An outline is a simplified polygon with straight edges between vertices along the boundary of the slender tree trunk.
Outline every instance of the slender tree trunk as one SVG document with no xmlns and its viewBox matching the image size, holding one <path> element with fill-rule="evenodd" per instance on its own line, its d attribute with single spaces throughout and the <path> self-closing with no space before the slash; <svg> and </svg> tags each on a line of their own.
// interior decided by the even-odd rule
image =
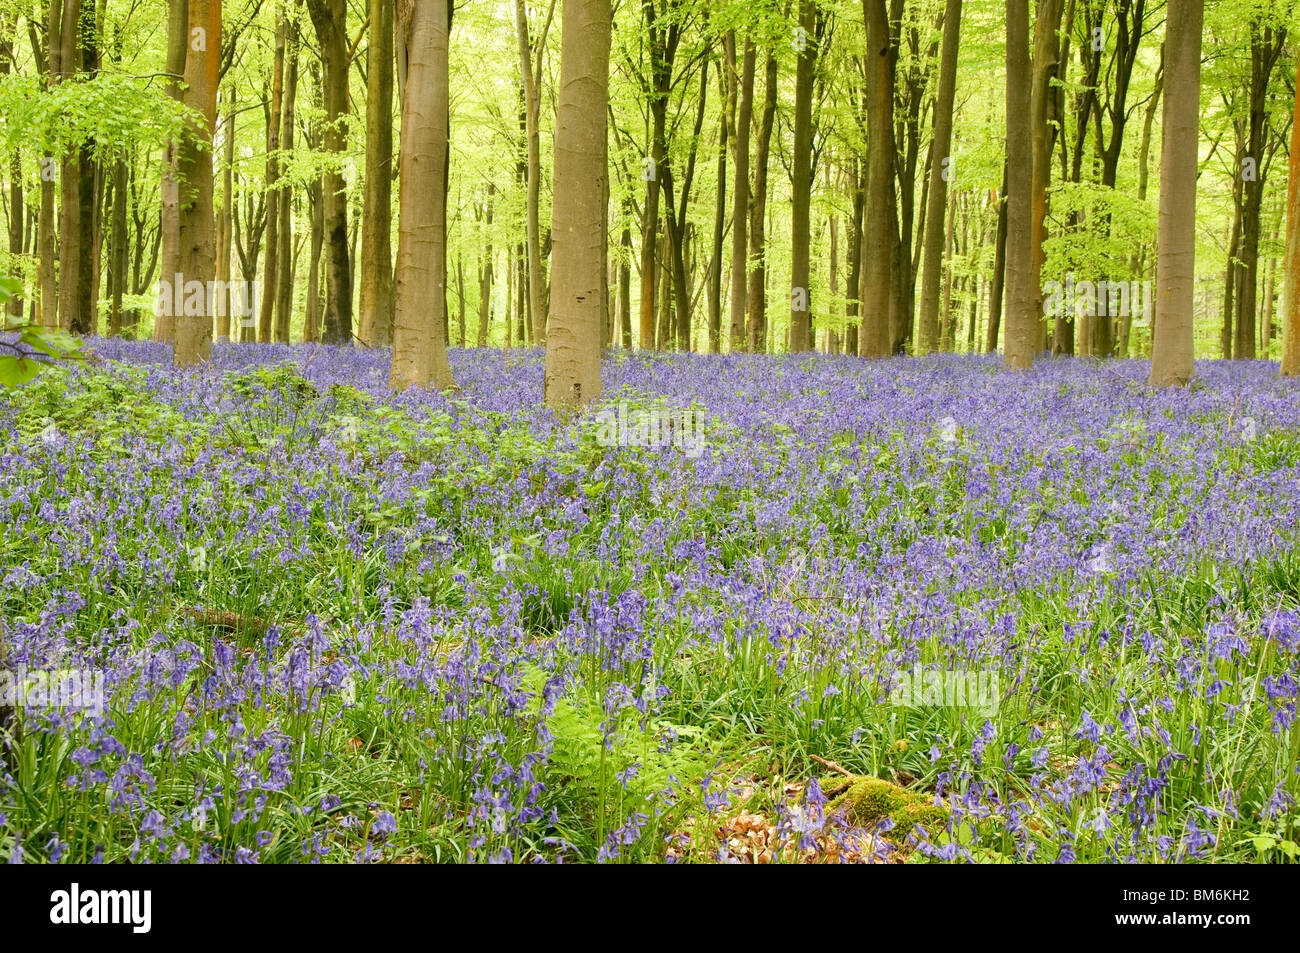
<svg viewBox="0 0 1300 953">
<path fill-rule="evenodd" d="M 544 397 L 550 407 L 581 406 L 598 397 L 601 391 L 600 330 L 604 308 L 604 232 L 607 162 L 608 69 L 612 24 L 611 0 L 563 0 L 561 60 L 555 139 L 551 313 L 546 342 Z"/>
<path fill-rule="evenodd" d="M 233 201 L 233 170 L 235 154 L 235 140 L 236 102 L 235 85 L 231 84 L 227 89 L 223 101 L 225 116 L 223 127 L 222 195 L 221 204 L 217 212 L 217 231 L 215 273 L 221 292 L 221 303 L 225 307 L 218 307 L 217 322 L 217 340 L 224 341 L 231 340 L 232 322 L 237 320 L 242 323 L 245 319 L 240 315 L 232 315 L 232 305 L 236 303 L 236 298 L 229 293 L 229 285 L 232 276 L 231 263 L 233 233 L 232 229 Z"/>
<path fill-rule="evenodd" d="M 1282 347 L 1280 374 L 1284 377 L 1300 377 L 1300 71 L 1298 71 L 1289 149 L 1282 307 L 1281 319 Z"/>
<path fill-rule="evenodd" d="M 507 256 L 512 256 L 509 270 L 514 280 L 513 293 L 508 290 L 507 299 L 513 294 L 515 305 L 517 345 L 522 348 L 535 344 L 533 323 L 529 320 L 527 298 L 526 252 L 525 243 L 520 242 L 512 250 L 506 249 Z M 505 316 L 509 321 L 509 306 Z"/>
<path fill-rule="evenodd" d="M 1224 286 L 1222 304 L 1222 321 L 1220 337 L 1222 355 L 1224 359 L 1232 359 L 1234 355 L 1236 304 L 1236 291 L 1240 283 L 1240 267 L 1238 258 L 1241 241 L 1242 222 L 1241 209 L 1242 184 L 1238 175 L 1234 187 L 1234 214 L 1228 237 L 1226 261 L 1224 272 Z"/>
<path fill-rule="evenodd" d="M 58 280 L 60 325 L 66 330 L 85 325 L 77 311 L 77 292 L 82 261 L 79 183 L 81 175 L 79 152 L 74 146 L 60 158 L 59 263 Z M 75 76 L 79 65 L 78 27 L 81 9 L 81 0 L 63 0 L 60 39 L 58 80 L 67 82 Z"/>
<path fill-rule="evenodd" d="M 1171 0 L 1165 43 L 1166 90 L 1162 121 L 1161 195 L 1159 228 L 1156 309 L 1150 381 L 1157 386 L 1185 386 L 1194 374 L 1193 309 L 1194 305 L 1195 213 L 1199 131 L 1200 66 L 1203 11 L 1203 0 Z"/>
<path fill-rule="evenodd" d="M 258 327 L 258 338 L 263 343 L 269 343 L 273 336 L 273 310 L 277 295 L 277 283 L 280 245 L 279 240 L 279 208 L 281 193 L 277 186 L 281 161 L 279 153 L 282 121 L 286 25 L 282 9 L 277 12 L 274 40 L 270 108 L 266 135 L 267 153 L 265 176 L 266 182 L 266 252 Z"/>
<path fill-rule="evenodd" d="M 281 343 L 289 343 L 290 339 L 295 271 L 295 261 L 292 220 L 293 188 L 290 182 L 282 186 L 278 207 L 278 233 L 279 247 L 275 299 L 274 339 Z M 296 102 L 299 68 L 299 35 L 297 23 L 290 23 L 286 37 L 286 77 L 282 109 L 282 130 L 280 144 L 283 157 L 281 165 L 286 165 L 294 147 L 294 127 L 296 119 Z M 391 269 L 385 268 L 385 273 L 391 275 Z"/>
<path fill-rule="evenodd" d="M 1031 202 L 1033 167 L 1031 108 L 1031 81 L 1027 0 L 1007 0 L 1006 96 L 1007 108 L 1007 219 L 1004 287 L 1006 318 L 1004 362 L 1009 368 L 1026 369 L 1032 365 L 1037 342 L 1039 317 L 1034 308 L 1035 293 L 1032 287 L 1032 211 Z"/>
<path fill-rule="evenodd" d="M 537 54 L 537 65 L 533 66 L 533 52 L 528 27 L 525 0 L 515 0 L 516 23 L 524 97 L 527 158 L 526 234 L 529 302 L 535 340 L 540 343 L 545 341 L 545 283 L 541 255 L 540 212 L 540 91 L 537 87 L 543 63 L 545 36 L 543 31 Z"/>
<path fill-rule="evenodd" d="M 327 344 L 350 344 L 353 336 L 352 295 L 346 185 L 341 172 L 330 170 L 323 174 L 324 227 L 327 256 L 327 294 L 322 341 Z M 307 0 L 307 6 L 317 35 L 321 57 L 326 125 L 321 137 L 323 150 L 329 152 L 344 154 L 347 142 L 349 54 L 346 26 L 346 0 Z M 426 50 L 423 54 L 427 64 L 431 54 Z"/>
<path fill-rule="evenodd" d="M 308 280 L 304 334 L 304 341 L 313 343 L 320 341 L 321 314 L 320 275 L 320 262 L 324 239 L 324 218 L 323 185 L 319 177 L 307 187 L 310 210 L 310 222 Z"/>
<path fill-rule="evenodd" d="M 1158 71 L 1154 90 L 1145 113 L 1138 157 L 1138 181 L 1137 196 L 1139 204 L 1144 204 L 1147 198 L 1149 183 L 1149 161 L 1154 119 L 1161 98 L 1163 85 L 1163 68 Z M 1130 272 L 1139 280 L 1144 272 L 1148 256 L 1147 249 L 1144 245 L 1134 253 L 1130 260 Z M 1131 343 L 1132 313 L 1124 319 L 1122 336 L 1119 346 L 1119 356 L 1124 359 L 1130 357 Z"/>
<path fill-rule="evenodd" d="M 674 185 L 670 165 L 664 168 L 665 222 L 667 243 L 666 248 L 669 276 L 671 280 L 671 291 L 674 296 L 675 311 L 678 321 L 676 326 L 670 322 L 665 330 L 665 340 L 682 349 L 689 349 L 688 342 L 684 342 L 679 330 L 683 321 L 689 327 L 689 294 L 686 283 L 683 248 L 684 236 L 679 232 L 678 223 L 674 211 Z"/>
<path fill-rule="evenodd" d="M 391 343 L 394 301 L 392 258 L 390 242 L 391 216 L 392 117 L 394 76 L 394 0 L 370 0 L 370 39 L 367 62 L 366 163 L 362 229 L 359 314 L 359 338 L 369 346 L 386 346 Z"/>
<path fill-rule="evenodd" d="M 848 264 L 849 270 L 846 287 L 846 323 L 844 349 L 847 354 L 859 354 L 860 283 L 863 239 L 863 227 L 865 204 L 865 189 L 859 162 L 855 157 L 851 171 L 853 209 L 848 240 Z"/>
<path fill-rule="evenodd" d="M 1030 357 L 1043 351 L 1046 345 L 1041 273 L 1045 263 L 1045 245 L 1047 234 L 1048 189 L 1050 182 L 1052 146 L 1053 142 L 1052 121 L 1060 118 L 1053 115 L 1054 90 L 1051 84 L 1056 75 L 1060 56 L 1058 33 L 1063 13 L 1063 0 L 1039 0 L 1035 18 L 1033 73 L 1030 108 L 1030 119 L 1032 123 L 1032 167 L 1031 174 L 1028 303 L 1032 318 L 1033 350 Z"/>
<path fill-rule="evenodd" d="M 668 100 L 679 33 L 679 23 L 665 24 L 660 20 L 654 0 L 643 0 L 641 5 L 648 37 L 651 132 L 650 151 L 643 171 L 647 186 L 642 233 L 641 347 L 653 347 L 662 340 L 665 311 L 661 309 L 656 339 L 655 294 L 659 277 L 659 259 L 656 254 L 662 186 L 668 173 L 668 161 L 666 135 Z M 667 214 L 673 215 L 670 201 Z M 665 235 L 669 226 L 665 220 Z"/>
<path fill-rule="evenodd" d="M 40 155 L 38 175 L 40 186 L 39 210 L 37 224 L 38 290 L 36 316 L 37 323 L 50 327 L 59 326 L 57 290 L 55 268 L 57 254 L 55 212 L 57 200 L 55 182 L 57 165 L 56 156 L 47 153 Z M 58 81 L 60 70 L 59 64 L 62 0 L 47 0 L 45 57 L 41 56 L 39 34 L 33 26 L 29 31 L 34 57 L 46 88 Z"/>
<path fill-rule="evenodd" d="M 722 270 L 722 253 L 726 222 L 726 183 L 729 116 L 734 112 L 734 87 L 728 80 L 726 67 L 719 71 L 719 81 L 722 86 L 724 98 L 723 110 L 719 123 L 717 162 L 717 177 L 711 259 L 709 263 L 708 286 L 708 353 L 719 353 L 721 336 Z M 729 55 L 728 63 L 735 57 Z"/>
<path fill-rule="evenodd" d="M 483 218 L 484 236 L 482 256 L 479 268 L 479 317 L 476 342 L 478 347 L 487 347 L 491 316 L 491 299 L 493 280 L 493 264 L 492 225 L 493 220 L 495 188 L 493 183 L 489 181 L 484 207 Z M 509 319 L 510 295 L 508 289 L 506 298 L 507 309 L 505 343 L 509 344 L 511 323 Z"/>
<path fill-rule="evenodd" d="M 11 157 L 9 190 L 8 227 L 8 242 L 10 254 L 17 262 L 25 253 L 25 240 L 24 229 L 26 217 L 20 154 L 15 151 Z M 14 63 L 14 33 L 17 27 L 17 14 L 6 14 L 4 23 L 0 28 L 3 34 L 0 38 L 0 75 L 8 76 Z M 23 296 L 15 296 L 7 303 L 7 313 L 14 316 L 21 316 L 23 312 Z"/>
<path fill-rule="evenodd" d="M 453 385 L 445 347 L 446 269 L 446 185 L 449 126 L 449 0 L 414 0 L 402 28 L 407 80 L 403 102 L 400 149 L 399 226 L 391 383 L 394 388 L 413 386 L 446 389 Z"/>
<path fill-rule="evenodd" d="M 791 351 L 799 352 L 812 348 L 812 307 L 809 281 L 810 229 L 810 215 L 812 176 L 813 105 L 814 77 L 818 46 L 816 23 L 817 13 L 815 0 L 799 0 L 800 42 L 797 46 L 791 189 L 792 202 L 791 219 Z"/>
<path fill-rule="evenodd" d="M 953 350 L 954 335 L 952 305 L 954 248 L 954 234 L 956 215 L 956 192 L 951 195 L 948 207 L 938 220 L 931 223 L 931 228 L 938 228 L 941 221 L 946 223 L 944 230 L 946 268 L 943 275 L 942 314 L 940 340 L 940 349 L 947 351 Z"/>
<path fill-rule="evenodd" d="M 756 52 L 752 40 L 746 37 L 739 86 L 734 151 L 731 286 L 730 311 L 730 348 L 732 352 L 744 351 L 747 305 L 748 263 L 748 242 L 747 225 L 750 201 L 749 158 Z"/>
<path fill-rule="evenodd" d="M 1237 311 L 1235 356 L 1240 359 L 1254 359 L 1256 355 L 1255 331 L 1258 315 L 1257 300 L 1260 224 L 1266 170 L 1265 151 L 1268 132 L 1267 93 L 1274 67 L 1282 50 L 1286 30 L 1275 31 L 1271 26 L 1253 20 L 1250 26 L 1251 67 L 1247 151 L 1254 167 L 1250 176 L 1242 169 L 1237 178 L 1243 179 L 1242 231 L 1241 239 L 1242 282 Z"/>
<path fill-rule="evenodd" d="M 185 314 L 175 316 L 174 364 L 182 368 L 209 359 L 213 325 L 208 291 L 215 277 L 216 253 L 216 228 L 213 198 L 213 166 L 212 159 L 219 75 L 222 20 L 221 0 L 189 0 L 189 46 L 185 62 L 185 104 L 196 114 L 182 137 L 177 152 L 177 167 L 182 183 L 180 191 L 178 273 L 183 276 L 186 288 Z M 195 315 L 190 305 L 189 288 L 200 287 L 204 304 Z"/>
<path fill-rule="evenodd" d="M 109 260 L 110 296 L 109 335 L 120 336 L 122 328 L 122 301 L 127 278 L 128 259 L 127 228 L 128 179 L 126 162 L 120 156 L 114 161 L 113 174 L 113 197 Z"/>
<path fill-rule="evenodd" d="M 458 250 L 456 262 L 458 306 L 457 311 L 457 346 L 463 349 L 467 346 L 466 308 L 464 269 L 463 254 Z"/>
<path fill-rule="evenodd" d="M 934 139 L 926 213 L 927 229 L 924 239 L 924 261 L 920 315 L 920 352 L 927 354 L 935 350 L 938 340 L 938 302 L 944 231 L 937 227 L 947 203 L 947 184 L 951 174 L 950 156 L 953 106 L 955 95 L 957 56 L 959 43 L 962 0 L 946 0 L 938 92 L 935 108 Z"/>
<path fill-rule="evenodd" d="M 180 272 L 179 249 L 179 226 L 181 198 L 181 183 L 178 165 L 181 140 L 174 140 L 168 143 L 163 161 L 163 172 L 160 191 L 161 217 L 161 281 L 164 292 L 175 283 Z M 189 0 L 169 0 L 166 70 L 167 77 L 166 94 L 176 102 L 184 102 L 184 75 L 189 45 Z M 166 298 L 156 310 L 154 341 L 174 342 L 177 317 L 173 304 L 184 289 L 173 289 L 173 294 L 160 296 Z"/>
<path fill-rule="evenodd" d="M 862 0 L 867 31 L 867 68 L 869 109 L 868 178 L 862 246 L 861 287 L 862 312 L 859 351 L 862 357 L 885 358 L 892 354 L 890 314 L 893 301 L 894 256 L 897 250 L 893 216 L 893 194 L 895 145 L 893 116 L 894 84 L 892 42 L 885 0 Z"/>
<path fill-rule="evenodd" d="M 750 208 L 749 263 L 750 267 L 747 302 L 749 314 L 748 328 L 750 353 L 760 353 L 766 350 L 767 329 L 766 310 L 766 225 L 768 190 L 768 171 L 771 137 L 776 105 L 778 71 L 776 57 L 769 52 L 765 62 L 764 97 L 754 164 L 754 179 Z"/>
<path fill-rule="evenodd" d="M 674 184 L 670 163 L 665 170 L 665 188 L 667 196 L 667 220 L 670 244 L 670 260 L 677 303 L 675 337 L 677 346 L 683 350 L 692 350 L 692 319 L 694 268 L 693 260 L 688 268 L 686 250 L 694 233 L 694 229 L 687 216 L 693 186 L 698 150 L 707 108 L 708 88 L 708 59 L 702 62 L 698 89 L 696 115 L 692 132 L 679 201 L 674 202 Z"/>
</svg>

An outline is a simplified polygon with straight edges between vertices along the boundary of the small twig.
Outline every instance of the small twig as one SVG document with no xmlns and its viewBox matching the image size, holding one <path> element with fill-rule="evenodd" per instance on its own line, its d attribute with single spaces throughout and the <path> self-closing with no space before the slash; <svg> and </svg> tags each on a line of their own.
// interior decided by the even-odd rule
<svg viewBox="0 0 1300 953">
<path fill-rule="evenodd" d="M 260 633 L 265 631 L 269 628 L 269 624 L 263 620 L 256 617 L 243 616 L 233 612 L 217 610 L 207 610 L 196 608 L 187 608 L 186 613 L 201 624 L 236 632 L 249 631 Z"/>
<path fill-rule="evenodd" d="M 814 754 L 809 754 L 810 759 L 828 769 L 836 772 L 850 778 L 857 778 L 855 775 L 833 761 L 828 760 Z"/>
</svg>

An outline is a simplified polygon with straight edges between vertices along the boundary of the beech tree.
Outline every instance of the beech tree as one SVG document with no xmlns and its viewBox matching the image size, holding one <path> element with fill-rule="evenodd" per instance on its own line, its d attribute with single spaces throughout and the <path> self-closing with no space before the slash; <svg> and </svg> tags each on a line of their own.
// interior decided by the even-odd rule
<svg viewBox="0 0 1300 953">
<path fill-rule="evenodd" d="M 931 353 L 938 347 L 940 274 L 943 252 L 944 232 L 937 224 L 942 221 L 947 207 L 947 189 L 951 165 L 950 158 L 953 106 L 955 94 L 962 0 L 946 0 L 943 18 L 943 35 L 939 83 L 935 108 L 934 136 L 927 208 L 925 212 L 928 229 L 925 234 L 922 292 L 919 319 L 919 352 Z"/>
<path fill-rule="evenodd" d="M 175 316 L 174 363 L 184 367 L 209 358 L 212 335 L 211 289 L 216 270 L 216 237 L 212 162 L 222 29 L 221 0 L 189 0 L 189 40 L 185 58 L 185 104 L 195 112 L 176 148 L 176 168 L 181 178 L 177 226 L 177 274 L 183 277 L 184 289 L 173 286 L 173 301 L 180 300 L 184 291 L 184 306 Z M 190 294 L 193 287 L 201 288 L 202 304 L 192 309 Z"/>
<path fill-rule="evenodd" d="M 345 181 L 340 166 L 331 163 L 322 178 L 324 235 L 327 252 L 327 296 L 321 341 L 331 344 L 350 343 L 353 336 L 351 258 L 348 227 L 348 205 Z M 348 85 L 350 53 L 346 19 L 346 0 L 305 0 L 318 38 L 321 57 L 322 85 L 326 123 L 321 135 L 322 145 L 326 152 L 341 155 L 347 149 Z"/>
<path fill-rule="evenodd" d="M 392 114 L 394 76 L 394 0 L 370 0 L 370 41 L 367 57 L 366 144 L 366 168 L 362 225 L 358 337 L 369 346 L 383 346 L 391 342 L 393 330 L 394 289 L 390 239 L 391 219 Z"/>
<path fill-rule="evenodd" d="M 610 0 L 564 0 L 562 10 L 562 41 L 559 91 L 556 116 L 551 303 L 546 340 L 544 399 L 551 407 L 582 406 L 600 395 L 601 330 L 607 308 L 605 210 L 607 190 L 607 105 L 612 14 Z"/>
<path fill-rule="evenodd" d="M 892 204 L 895 148 L 893 114 L 894 92 L 894 73 L 891 49 L 892 40 L 885 0 L 862 0 L 867 34 L 867 91 L 869 119 L 868 166 L 863 232 L 861 240 L 861 328 L 859 334 L 859 352 L 862 357 L 884 358 L 891 354 L 890 314 L 896 245 L 893 238 Z"/>
<path fill-rule="evenodd" d="M 393 350 L 390 381 L 394 388 L 432 385 L 443 390 L 453 385 L 444 336 L 447 270 L 446 243 L 446 186 L 449 103 L 448 47 L 451 12 L 449 0 L 416 0 L 403 6 L 398 22 L 406 66 L 406 82 L 402 102 L 399 175 L 399 215 Z"/>
<path fill-rule="evenodd" d="M 1160 386 L 1183 386 L 1194 374 L 1193 300 L 1195 277 L 1195 223 L 1203 0 L 1171 0 L 1165 43 L 1165 87 L 1162 126 L 1161 185 L 1156 301 L 1150 383 Z"/>
<path fill-rule="evenodd" d="M 756 52 L 752 40 L 746 36 L 737 85 L 738 91 L 737 109 L 733 143 L 733 185 L 732 252 L 730 296 L 730 348 L 734 352 L 743 350 L 746 343 L 745 337 L 748 285 L 748 259 L 749 249 L 747 227 L 750 199 L 749 158 Z"/>
<path fill-rule="evenodd" d="M 1290 141 L 1285 227 L 1284 281 L 1282 318 L 1283 345 L 1280 372 L 1283 377 L 1300 377 L 1300 75 L 1297 77 Z"/>
<path fill-rule="evenodd" d="M 1006 148 L 1007 166 L 1006 187 L 1005 320 L 1004 362 L 1009 368 L 1026 369 L 1032 365 L 1037 345 L 1039 317 L 1034 308 L 1036 293 L 1032 286 L 1032 210 L 1033 160 L 1031 110 L 1031 77 L 1028 22 L 1028 0 L 1006 0 Z"/>
<path fill-rule="evenodd" d="M 797 55 L 791 184 L 791 351 L 803 351 L 812 348 L 812 306 L 809 284 L 810 209 L 813 176 L 812 161 L 814 75 L 818 46 L 818 12 L 816 0 L 799 0 L 799 17 L 796 50 Z"/>
</svg>

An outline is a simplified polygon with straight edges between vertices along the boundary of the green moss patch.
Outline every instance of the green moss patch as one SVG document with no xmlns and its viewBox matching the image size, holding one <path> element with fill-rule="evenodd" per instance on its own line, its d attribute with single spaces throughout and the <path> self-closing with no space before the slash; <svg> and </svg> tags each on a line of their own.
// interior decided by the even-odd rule
<svg viewBox="0 0 1300 953">
<path fill-rule="evenodd" d="M 932 835 L 946 829 L 949 813 L 948 809 L 934 804 L 929 796 L 911 791 L 883 779 L 858 777 L 845 780 L 826 808 L 827 817 L 840 816 L 852 827 L 873 827 L 887 817 L 894 823 L 892 827 L 881 835 L 893 843 L 903 843 L 919 826 Z"/>
</svg>

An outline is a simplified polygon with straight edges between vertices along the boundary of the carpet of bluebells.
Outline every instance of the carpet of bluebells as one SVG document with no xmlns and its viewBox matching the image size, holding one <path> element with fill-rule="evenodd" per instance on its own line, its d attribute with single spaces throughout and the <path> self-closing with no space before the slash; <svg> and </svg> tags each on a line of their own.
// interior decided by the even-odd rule
<svg viewBox="0 0 1300 953">
<path fill-rule="evenodd" d="M 1046 361 L 1027 374 L 1006 373 L 995 356 L 892 359 L 610 354 L 602 403 L 705 411 L 706 449 L 601 445 L 593 411 L 563 420 L 541 407 L 541 352 L 452 351 L 457 392 L 388 391 L 386 351 L 218 344 L 211 365 L 178 372 L 163 345 L 99 340 L 86 366 L 56 367 L 0 398 L 0 636 L 11 670 L 86 669 L 104 674 L 104 710 L 24 707 L 0 765 L 0 862 L 707 862 L 756 860 L 718 832 L 740 812 L 770 825 L 763 860 L 1268 862 L 1296 860 L 1300 681 L 1300 389 L 1265 362 L 1203 362 L 1189 391 L 1152 391 L 1143 362 Z M 906 789 L 941 810 L 909 830 L 833 809 L 830 765 Z M 918 671 L 996 673 L 995 710 L 896 702 L 897 677 Z"/>
</svg>

